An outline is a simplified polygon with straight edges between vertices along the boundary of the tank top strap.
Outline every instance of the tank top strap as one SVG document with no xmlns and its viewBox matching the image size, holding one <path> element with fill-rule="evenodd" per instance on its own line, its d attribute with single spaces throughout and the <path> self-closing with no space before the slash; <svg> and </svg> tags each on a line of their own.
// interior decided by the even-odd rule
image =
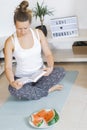
<svg viewBox="0 0 87 130">
<path fill-rule="evenodd" d="M 16 32 L 14 33 L 13 33 L 11 37 L 12 43 L 14 46 L 15 48 L 17 46 L 18 49 L 18 43 L 17 36 Z"/>
<path fill-rule="evenodd" d="M 33 36 L 34 37 L 38 39 L 38 41 L 40 41 L 39 32 L 38 34 L 38 29 L 36 29 L 34 30 L 30 28 L 31 32 L 32 32 Z"/>
<path fill-rule="evenodd" d="M 12 43 L 14 44 L 15 43 L 14 34 L 12 34 L 11 37 Z"/>
<path fill-rule="evenodd" d="M 39 33 L 37 28 L 36 31 L 36 32 L 38 40 L 40 41 L 40 38 Z"/>
</svg>

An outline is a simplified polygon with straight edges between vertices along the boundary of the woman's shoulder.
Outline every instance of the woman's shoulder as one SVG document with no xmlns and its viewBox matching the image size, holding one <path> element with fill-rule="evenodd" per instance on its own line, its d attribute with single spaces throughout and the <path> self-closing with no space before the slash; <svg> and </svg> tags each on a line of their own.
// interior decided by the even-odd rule
<svg viewBox="0 0 87 130">
<path fill-rule="evenodd" d="M 5 42 L 5 45 L 10 45 L 8 46 L 12 45 L 12 38 L 15 36 L 13 34 L 8 37 L 7 38 Z"/>
<path fill-rule="evenodd" d="M 38 39 L 40 40 L 44 38 L 45 38 L 43 31 L 40 29 L 34 29 L 35 32 Z"/>
<path fill-rule="evenodd" d="M 39 35 L 43 35 L 43 31 L 40 29 L 35 29 L 37 33 L 38 31 Z"/>
<path fill-rule="evenodd" d="M 11 42 L 11 36 L 7 37 L 7 38 L 5 42 L 6 44 L 10 42 Z"/>
<path fill-rule="evenodd" d="M 38 32 L 39 35 L 43 34 L 42 30 L 37 28 L 33 28 L 30 30 L 34 30 L 32 31 L 37 34 Z"/>
</svg>

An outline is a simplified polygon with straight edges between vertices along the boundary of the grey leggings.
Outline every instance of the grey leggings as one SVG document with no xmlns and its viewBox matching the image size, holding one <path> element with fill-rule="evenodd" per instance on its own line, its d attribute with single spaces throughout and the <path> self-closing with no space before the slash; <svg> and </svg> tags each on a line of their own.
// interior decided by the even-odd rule
<svg viewBox="0 0 87 130">
<path fill-rule="evenodd" d="M 40 99 L 40 98 L 48 95 L 48 92 L 51 87 L 57 84 L 62 80 L 65 75 L 65 71 L 64 68 L 60 67 L 55 67 L 51 74 L 48 76 L 43 76 L 40 80 L 39 78 L 38 82 L 34 83 L 26 83 L 22 88 L 18 90 L 14 88 L 13 88 L 10 84 L 8 88 L 11 94 L 12 95 L 20 99 L 35 100 Z M 15 79 L 18 79 L 16 76 Z"/>
</svg>

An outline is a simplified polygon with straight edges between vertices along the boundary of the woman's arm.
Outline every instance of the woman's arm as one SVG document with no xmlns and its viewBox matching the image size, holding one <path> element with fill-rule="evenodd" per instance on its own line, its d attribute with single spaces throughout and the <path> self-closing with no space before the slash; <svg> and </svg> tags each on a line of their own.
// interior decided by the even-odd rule
<svg viewBox="0 0 87 130">
<path fill-rule="evenodd" d="M 5 61 L 5 70 L 6 76 L 10 84 L 11 83 L 14 81 L 14 77 L 12 69 L 12 53 L 13 47 L 11 42 L 11 38 L 10 37 L 6 40 L 5 45 L 4 51 Z"/>
<path fill-rule="evenodd" d="M 46 71 L 47 69 L 47 75 L 48 75 L 52 72 L 54 65 L 54 61 L 52 53 L 48 45 L 47 39 L 46 38 L 41 30 L 39 30 L 40 41 L 43 53 L 45 57 L 47 62 L 47 66 Z"/>
<path fill-rule="evenodd" d="M 17 82 L 19 81 L 15 81 L 14 78 L 14 74 L 12 68 L 12 53 L 14 49 L 14 47 L 12 43 L 11 37 L 10 37 L 6 40 L 5 45 L 4 51 L 5 61 L 5 70 L 6 76 L 11 86 L 16 87 L 14 88 L 19 89 L 21 87 L 19 83 Z"/>
</svg>

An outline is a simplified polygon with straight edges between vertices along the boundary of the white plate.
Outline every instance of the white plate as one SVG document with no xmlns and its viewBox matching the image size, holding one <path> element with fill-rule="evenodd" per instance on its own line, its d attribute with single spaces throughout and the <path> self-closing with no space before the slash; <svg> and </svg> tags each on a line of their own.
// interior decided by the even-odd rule
<svg viewBox="0 0 87 130">
<path fill-rule="evenodd" d="M 57 124 L 59 120 L 59 118 L 57 122 L 49 126 L 44 120 L 41 126 L 39 126 L 39 127 L 33 124 L 31 116 L 34 114 L 35 114 L 41 110 L 38 111 L 33 113 L 29 116 L 28 121 L 31 126 L 35 128 L 46 128 L 51 127 L 56 124 Z M 53 109 L 43 109 L 47 111 L 48 111 Z M 56 111 L 58 115 L 60 115 L 58 114 L 60 113 Z M 59 117 L 60 117 L 61 116 L 59 116 Z"/>
</svg>

